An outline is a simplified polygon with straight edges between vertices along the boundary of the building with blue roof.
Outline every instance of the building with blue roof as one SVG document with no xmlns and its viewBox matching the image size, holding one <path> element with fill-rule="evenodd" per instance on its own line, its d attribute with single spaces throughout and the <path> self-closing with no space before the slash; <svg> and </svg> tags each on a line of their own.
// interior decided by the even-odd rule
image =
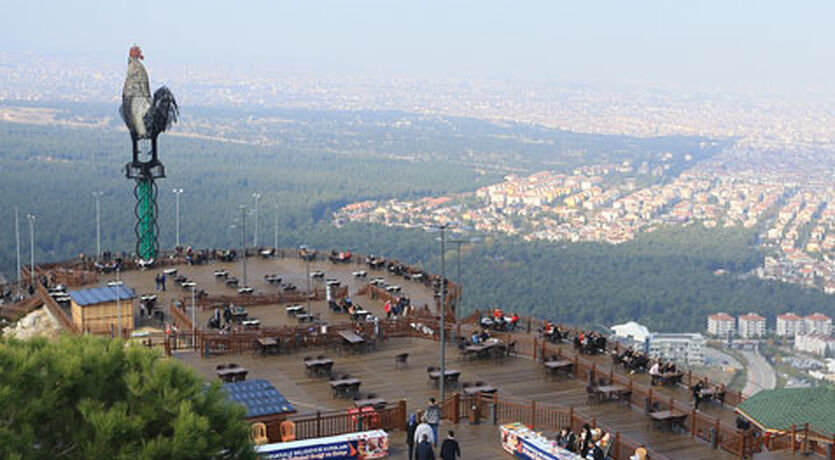
<svg viewBox="0 0 835 460">
<path fill-rule="evenodd" d="M 296 413 L 296 409 L 269 381 L 261 379 L 224 384 L 228 399 L 243 405 L 246 409 L 246 421 L 250 423 L 265 423 L 267 430 L 267 435 L 270 440 L 274 441 L 279 439 L 279 425 L 290 415 Z"/>
<path fill-rule="evenodd" d="M 84 333 L 116 335 L 121 325 L 123 337 L 134 329 L 133 299 L 137 298 L 134 290 L 124 286 L 107 286 L 101 287 L 71 291 L 68 293 L 70 298 L 72 322 Z"/>
</svg>

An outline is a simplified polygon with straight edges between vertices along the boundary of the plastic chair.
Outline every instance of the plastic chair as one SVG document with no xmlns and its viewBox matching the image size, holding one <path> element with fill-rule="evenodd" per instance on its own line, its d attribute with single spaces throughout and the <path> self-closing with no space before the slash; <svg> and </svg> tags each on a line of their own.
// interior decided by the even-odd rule
<svg viewBox="0 0 835 460">
<path fill-rule="evenodd" d="M 287 442 L 296 440 L 295 429 L 295 423 L 289 420 L 285 420 L 280 424 L 279 428 L 280 442 Z"/>
<path fill-rule="evenodd" d="M 265 424 L 261 422 L 257 422 L 252 424 L 251 429 L 252 437 L 254 444 L 259 445 L 265 444 L 269 442 L 267 435 L 267 428 Z"/>
</svg>

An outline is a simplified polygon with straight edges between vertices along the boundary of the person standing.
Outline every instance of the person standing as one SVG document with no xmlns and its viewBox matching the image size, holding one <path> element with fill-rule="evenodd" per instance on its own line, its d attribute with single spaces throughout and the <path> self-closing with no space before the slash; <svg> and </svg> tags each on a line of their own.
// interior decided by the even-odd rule
<svg viewBox="0 0 835 460">
<path fill-rule="evenodd" d="M 434 397 L 429 399 L 429 404 L 426 410 L 424 415 L 426 423 L 428 423 L 432 429 L 433 435 L 433 444 L 436 448 L 438 444 L 438 430 L 441 416 L 440 407 L 438 406 Z M 445 378 L 445 376 L 441 376 L 440 378 Z"/>
<path fill-rule="evenodd" d="M 701 392 L 704 387 L 703 381 L 699 380 L 698 383 L 691 388 L 694 400 L 694 410 L 698 410 L 702 397 Z"/>
<path fill-rule="evenodd" d="M 449 430 L 447 439 L 444 440 L 441 446 L 440 454 L 441 460 L 456 460 L 461 458 L 459 443 L 457 441 L 454 437 L 454 432 L 451 430 Z"/>
<path fill-rule="evenodd" d="M 415 456 L 416 460 L 435 460 L 435 457 L 432 445 L 428 440 L 428 436 L 424 434 L 421 439 L 416 448 Z"/>
<path fill-rule="evenodd" d="M 165 272 L 163 272 L 160 279 L 161 283 L 161 289 L 162 291 L 166 291 L 166 284 L 165 286 L 166 280 L 166 276 Z"/>
<path fill-rule="evenodd" d="M 417 417 L 414 413 L 410 415 L 406 425 L 406 439 L 408 450 L 408 460 L 413 460 L 414 458 L 415 436 L 415 432 L 418 425 L 417 421 Z"/>
<path fill-rule="evenodd" d="M 421 419 L 421 423 L 416 427 L 414 436 L 414 440 L 415 444 L 419 443 L 422 438 L 425 437 L 430 440 L 431 443 L 435 443 L 433 436 L 433 432 L 431 426 L 426 422 L 425 413 Z"/>
</svg>

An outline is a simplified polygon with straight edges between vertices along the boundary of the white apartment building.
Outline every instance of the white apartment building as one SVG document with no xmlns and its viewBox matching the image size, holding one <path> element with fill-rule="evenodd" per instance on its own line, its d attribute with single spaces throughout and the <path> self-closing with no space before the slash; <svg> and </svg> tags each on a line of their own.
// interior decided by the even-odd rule
<svg viewBox="0 0 835 460">
<path fill-rule="evenodd" d="M 795 336 L 794 350 L 804 352 L 819 356 L 830 356 L 835 355 L 835 339 L 825 336 L 801 333 Z"/>
<path fill-rule="evenodd" d="M 726 337 L 734 333 L 735 327 L 735 321 L 734 317 L 726 313 L 719 312 L 708 316 L 707 333 L 715 336 Z"/>
<path fill-rule="evenodd" d="M 803 318 L 804 328 L 804 333 L 825 336 L 830 336 L 832 331 L 832 322 L 831 318 L 821 313 L 814 313 Z"/>
<path fill-rule="evenodd" d="M 804 323 L 803 318 L 792 312 L 781 314 L 776 317 L 776 335 L 782 337 L 792 337 L 804 331 Z"/>
<path fill-rule="evenodd" d="M 657 359 L 690 365 L 703 365 L 705 361 L 705 353 L 706 339 L 701 333 L 656 333 L 649 336 L 647 353 L 652 358 Z"/>
<path fill-rule="evenodd" d="M 766 332 L 766 319 L 758 314 L 752 313 L 747 313 L 749 314 L 739 316 L 738 321 L 738 333 L 740 337 L 748 339 L 749 338 L 755 338 L 764 336 Z"/>
</svg>

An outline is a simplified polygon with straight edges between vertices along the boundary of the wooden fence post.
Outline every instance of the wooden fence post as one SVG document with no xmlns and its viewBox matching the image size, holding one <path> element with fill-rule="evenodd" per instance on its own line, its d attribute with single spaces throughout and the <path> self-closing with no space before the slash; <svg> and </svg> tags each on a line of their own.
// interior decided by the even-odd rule
<svg viewBox="0 0 835 460">
<path fill-rule="evenodd" d="M 533 346 L 533 351 L 532 351 L 534 363 L 535 362 L 537 361 L 537 339 L 535 336 L 532 340 Z"/>
<path fill-rule="evenodd" d="M 321 412 L 317 410 L 316 415 L 316 438 L 321 437 Z"/>
<path fill-rule="evenodd" d="M 573 406 L 570 406 L 569 409 L 569 421 L 568 425 L 571 429 L 573 432 L 574 420 L 574 410 Z"/>
<path fill-rule="evenodd" d="M 795 443 L 796 431 L 796 427 L 793 423 L 790 429 L 791 439 L 790 437 L 791 449 L 793 455 L 794 455 L 796 451 Z"/>
<path fill-rule="evenodd" d="M 531 400 L 531 429 L 535 431 L 536 421 L 536 402 L 535 400 Z"/>
<path fill-rule="evenodd" d="M 620 433 L 619 431 L 615 433 L 614 454 L 614 458 L 616 459 L 620 459 Z"/>
<path fill-rule="evenodd" d="M 456 424 L 459 422 L 460 414 L 460 395 L 457 391 L 453 396 L 453 413 L 452 417 L 453 419 L 453 423 Z"/>
<path fill-rule="evenodd" d="M 695 435 L 696 431 L 696 410 L 694 407 L 691 411 L 691 437 L 692 439 Z"/>
<path fill-rule="evenodd" d="M 407 414 L 407 405 L 406 400 L 400 400 L 398 403 L 398 411 L 397 428 L 401 430 L 406 430 Z"/>
</svg>

